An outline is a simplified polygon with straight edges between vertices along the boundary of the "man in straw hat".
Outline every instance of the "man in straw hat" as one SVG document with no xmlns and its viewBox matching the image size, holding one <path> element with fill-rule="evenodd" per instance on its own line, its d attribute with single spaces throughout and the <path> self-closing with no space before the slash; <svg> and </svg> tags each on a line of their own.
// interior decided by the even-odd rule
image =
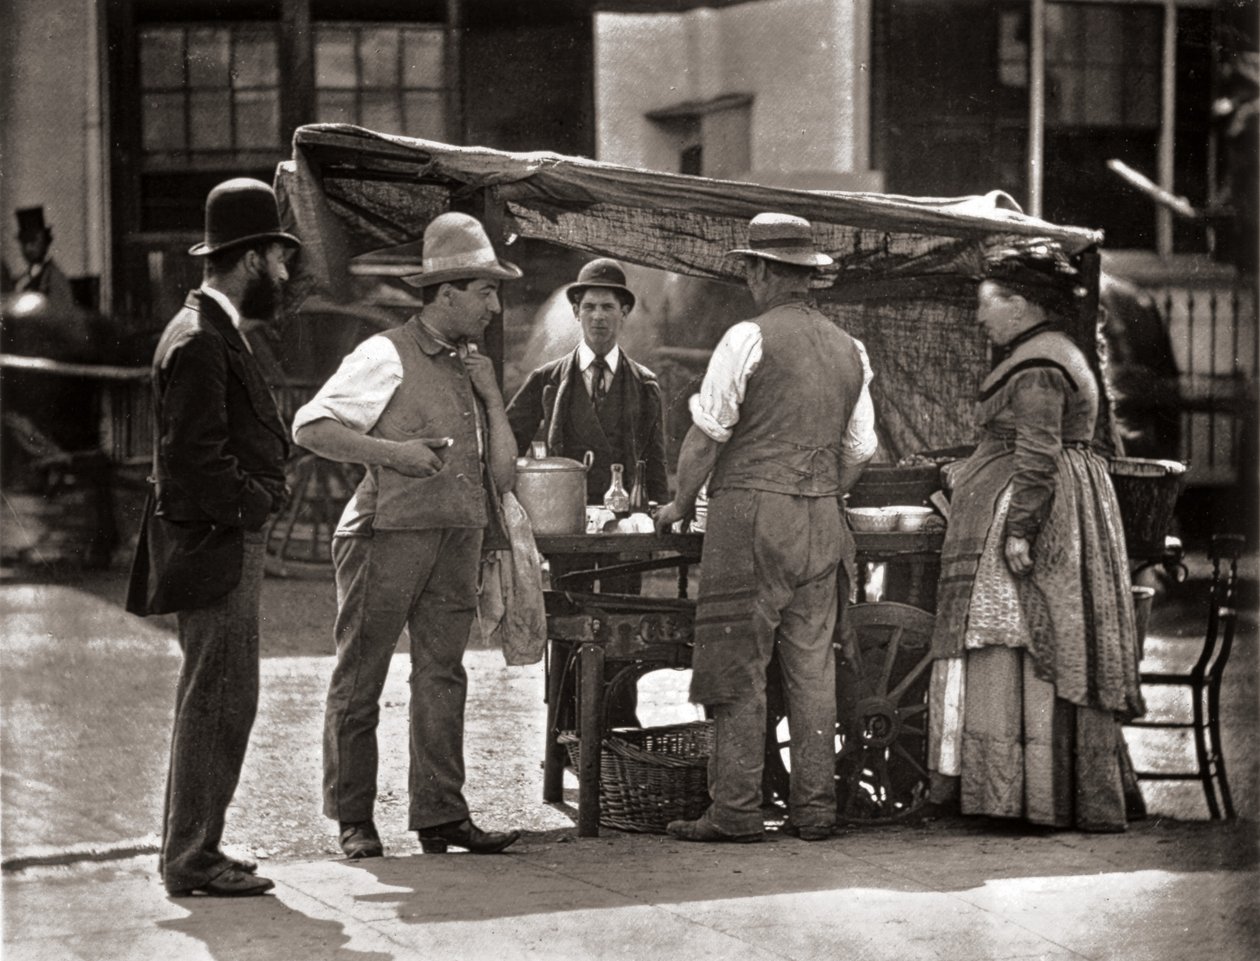
<svg viewBox="0 0 1260 961">
<path fill-rule="evenodd" d="M 274 886 L 270 880 L 257 876 L 255 863 L 226 856 L 220 848 L 226 813 L 237 784 L 257 706 L 259 683 L 259 605 L 263 568 L 265 523 L 281 508 L 285 495 L 284 464 L 289 450 L 286 432 L 260 369 L 240 332 L 241 316 L 266 317 L 278 310 L 290 260 L 301 241 L 282 229 L 272 188 L 257 180 L 242 177 L 216 185 L 206 200 L 204 240 L 189 251 L 204 260 L 204 280 L 161 334 L 152 365 L 155 430 L 153 481 L 129 585 L 127 610 L 142 615 L 175 612 L 184 659 L 179 680 L 159 869 L 172 897 L 199 893 L 219 897 L 258 896 Z"/>
<path fill-rule="evenodd" d="M 693 422 L 679 454 L 677 498 L 657 513 L 657 529 L 664 530 L 687 515 L 706 476 L 710 498 L 697 612 L 691 701 L 711 707 L 716 720 L 715 745 L 709 768 L 710 807 L 698 820 L 670 822 L 668 833 L 687 842 L 758 841 L 764 837 L 761 809 L 767 666 L 775 654 L 781 667 L 791 733 L 790 831 L 806 841 L 829 837 L 836 818 L 834 764 L 836 716 L 833 641 L 838 597 L 845 598 L 855 562 L 855 545 L 840 512 L 840 497 L 850 489 L 877 447 L 868 384 L 872 375 L 863 347 L 807 302 L 811 276 L 833 260 L 815 249 L 810 223 L 799 217 L 763 212 L 750 221 L 748 246 L 728 252 L 742 258 L 745 280 L 761 315 L 730 327 L 714 351 L 699 393 L 690 399 Z"/>
<path fill-rule="evenodd" d="M 521 277 L 519 268 L 498 258 L 481 224 L 473 217 L 451 211 L 435 218 L 424 233 L 422 272 L 404 279 L 422 290 L 422 310 L 401 327 L 370 337 L 349 354 L 312 400 L 296 413 L 293 426 L 295 442 L 330 460 L 367 465 L 367 473 L 347 505 L 332 542 L 339 610 L 334 628 L 337 657 L 327 699 L 324 738 L 324 811 L 339 823 L 341 849 L 352 859 L 382 856 L 383 848 L 374 820 L 379 699 L 401 630 L 409 629 L 411 653 L 409 823 L 426 853 L 441 853 L 451 845 L 479 853 L 495 853 L 515 842 L 520 832 L 483 831 L 472 822 L 464 795 L 463 733 L 466 680 L 462 659 L 475 613 L 478 570 L 486 525 L 494 522 L 496 494 L 514 486 L 515 448 L 492 363 L 475 345 L 499 307 L 500 281 Z"/>
</svg>

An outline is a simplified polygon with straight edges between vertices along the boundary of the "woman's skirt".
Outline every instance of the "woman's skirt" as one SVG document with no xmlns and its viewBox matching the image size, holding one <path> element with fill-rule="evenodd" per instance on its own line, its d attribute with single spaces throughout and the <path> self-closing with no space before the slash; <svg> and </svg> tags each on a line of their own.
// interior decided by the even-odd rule
<svg viewBox="0 0 1260 961">
<path fill-rule="evenodd" d="M 963 641 L 952 645 L 957 653 L 934 664 L 929 718 L 931 728 L 929 767 L 943 775 L 961 775 L 959 798 L 963 813 L 1021 817 L 1035 823 L 1095 830 L 1122 830 L 1125 822 L 1126 755 L 1117 722 L 1143 711 L 1137 676 L 1136 633 L 1127 560 L 1119 514 L 1103 461 L 1091 452 L 1069 449 L 1060 458 L 1055 497 L 1034 547 L 1033 573 L 1016 579 L 1004 562 L 1004 530 L 1011 488 L 1002 490 L 989 517 L 970 583 L 949 588 L 967 595 L 945 600 Z"/>
</svg>

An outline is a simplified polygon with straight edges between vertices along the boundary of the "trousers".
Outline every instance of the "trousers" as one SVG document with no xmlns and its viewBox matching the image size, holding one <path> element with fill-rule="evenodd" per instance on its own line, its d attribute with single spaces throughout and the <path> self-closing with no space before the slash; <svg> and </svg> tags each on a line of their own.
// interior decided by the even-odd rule
<svg viewBox="0 0 1260 961">
<path fill-rule="evenodd" d="M 410 642 L 409 829 L 417 830 L 468 817 L 468 807 L 463 792 L 465 773 L 463 747 L 466 676 L 462 662 L 476 608 L 477 579 L 483 530 L 453 529 L 375 531 L 369 536 L 338 536 L 332 543 L 339 614 L 335 621 L 336 661 L 327 696 L 323 742 L 325 815 L 342 823 L 372 819 L 377 787 L 379 704 L 393 654 L 405 627 Z"/>
<path fill-rule="evenodd" d="M 750 643 L 739 645 L 746 662 L 739 667 L 745 682 L 729 702 L 714 705 L 715 742 L 709 763 L 709 789 L 712 803 L 705 817 L 726 834 L 760 833 L 767 701 L 766 673 L 771 657 L 777 653 L 787 708 L 790 737 L 790 818 L 795 825 L 830 828 L 836 819 L 835 768 L 836 719 L 834 634 L 838 595 L 847 597 L 847 577 L 839 572 L 839 511 L 835 498 L 810 498 L 758 491 L 737 491 L 725 498 L 734 508 L 730 520 L 747 525 L 746 540 L 751 556 L 756 595 L 751 608 Z M 720 567 L 704 572 L 722 584 Z"/>
<path fill-rule="evenodd" d="M 168 891 L 198 887 L 219 876 L 230 864 L 220 848 L 227 811 L 237 786 L 257 708 L 259 692 L 259 609 L 265 548 L 261 532 L 245 532 L 241 579 L 233 590 L 206 606 L 177 613 L 178 638 L 184 656 L 178 683 L 163 820 L 163 832 L 159 868 Z"/>
</svg>

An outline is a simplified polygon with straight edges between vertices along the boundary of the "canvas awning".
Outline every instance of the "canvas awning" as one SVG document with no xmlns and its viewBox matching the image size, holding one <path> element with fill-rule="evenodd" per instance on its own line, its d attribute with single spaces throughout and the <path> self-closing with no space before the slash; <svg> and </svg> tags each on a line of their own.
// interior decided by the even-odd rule
<svg viewBox="0 0 1260 961">
<path fill-rule="evenodd" d="M 797 190 L 645 170 L 549 153 L 512 153 L 387 135 L 345 125 L 312 125 L 295 131 L 293 160 L 279 165 L 277 191 L 286 221 L 303 239 L 302 275 L 335 293 L 343 285 L 351 258 L 417 241 L 432 217 L 455 206 L 477 213 L 500 243 L 516 235 L 695 277 L 738 280 L 739 263 L 724 253 L 745 243 L 748 219 L 765 210 L 806 216 L 814 226 L 816 243 L 837 261 L 820 281 L 820 306 L 866 344 L 876 375 L 874 390 L 882 440 L 889 455 L 970 442 L 975 389 L 988 367 L 988 350 L 973 318 L 974 276 L 985 249 L 1050 238 L 1074 254 L 1096 247 L 1103 237 L 1097 230 L 1053 224 L 1021 214 L 1005 194 L 948 199 Z M 1073 331 L 1092 356 L 1096 267 L 1088 299 Z"/>
</svg>

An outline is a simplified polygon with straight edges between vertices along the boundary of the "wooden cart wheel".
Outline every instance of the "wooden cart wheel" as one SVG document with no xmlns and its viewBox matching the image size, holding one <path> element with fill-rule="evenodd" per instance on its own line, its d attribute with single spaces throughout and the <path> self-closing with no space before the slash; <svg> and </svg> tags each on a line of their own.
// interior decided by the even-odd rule
<svg viewBox="0 0 1260 961">
<path fill-rule="evenodd" d="M 841 820 L 874 823 L 903 819 L 917 811 L 927 799 L 929 780 L 927 765 L 927 706 L 931 664 L 930 645 L 934 616 L 918 608 L 894 602 L 854 604 L 846 609 L 847 624 L 853 638 L 852 651 L 837 643 L 836 695 L 837 702 L 836 770 L 838 815 Z M 768 697 L 765 793 L 786 802 L 789 785 L 790 745 L 782 695 L 776 678 Z"/>
<path fill-rule="evenodd" d="M 331 570 L 331 539 L 343 509 L 363 473 L 363 467 L 330 461 L 302 450 L 286 464 L 286 478 L 291 494 L 286 507 L 271 523 L 267 531 L 265 569 L 269 575 L 284 577 L 327 577 Z"/>
</svg>

